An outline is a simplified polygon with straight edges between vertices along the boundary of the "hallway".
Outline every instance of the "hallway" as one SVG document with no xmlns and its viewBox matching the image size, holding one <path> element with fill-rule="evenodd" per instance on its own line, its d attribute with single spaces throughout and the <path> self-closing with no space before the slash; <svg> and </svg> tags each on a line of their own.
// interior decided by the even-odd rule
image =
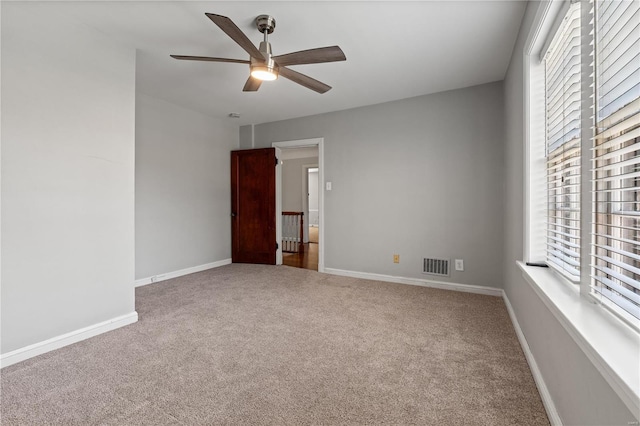
<svg viewBox="0 0 640 426">
<path fill-rule="evenodd" d="M 318 227 L 309 227 L 309 243 L 303 244 L 304 248 L 302 253 L 283 253 L 283 265 L 318 271 Z"/>
</svg>

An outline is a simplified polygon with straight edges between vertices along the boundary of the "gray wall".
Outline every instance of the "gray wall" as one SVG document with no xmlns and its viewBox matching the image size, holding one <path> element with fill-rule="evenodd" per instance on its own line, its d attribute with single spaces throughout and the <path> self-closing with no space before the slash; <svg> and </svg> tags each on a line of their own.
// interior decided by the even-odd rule
<svg viewBox="0 0 640 426">
<path fill-rule="evenodd" d="M 17 2 L 2 2 L 2 119 L 1 163 L 2 177 L 2 225 L 1 353 L 8 352 L 123 315 L 134 313 L 134 131 L 135 103 L 135 49 L 120 46 L 100 34 L 57 13 L 54 6 Z"/>
<path fill-rule="evenodd" d="M 230 150 L 238 148 L 238 126 L 232 121 L 215 119 L 185 108 L 139 93 L 136 102 L 136 191 L 135 212 L 136 234 L 136 278 L 139 279 L 201 265 L 230 258 Z"/>
<path fill-rule="evenodd" d="M 303 211 L 303 165 L 318 164 L 318 157 L 310 158 L 288 159 L 283 160 L 282 177 L 282 211 Z M 307 217 L 304 222 L 307 223 Z"/>
<path fill-rule="evenodd" d="M 319 215 L 318 211 L 319 207 L 319 193 L 318 195 L 319 187 L 318 181 L 319 177 L 319 174 L 317 170 L 314 172 L 308 172 L 308 180 L 309 218 L 309 224 L 318 225 L 319 219 Z"/>
<path fill-rule="evenodd" d="M 272 142 L 321 137 L 325 140 L 325 181 L 333 182 L 333 190 L 325 192 L 325 267 L 416 278 L 428 278 L 484 286 L 500 287 L 502 282 L 502 224 L 503 104 L 502 82 L 473 87 L 371 106 L 254 126 L 255 147 L 268 147 Z M 448 279 L 421 274 L 422 258 L 427 256 L 465 259 L 465 272 L 453 272 Z M 392 264 L 393 253 L 400 254 L 400 264 Z M 241 146 L 248 146 L 247 141 L 240 140 Z"/>
<path fill-rule="evenodd" d="M 611 424 L 626 425 L 635 419 L 581 350 L 529 286 L 516 265 L 516 260 L 523 260 L 524 212 L 523 208 L 524 168 L 524 136 L 523 110 L 524 102 L 523 63 L 524 45 L 538 6 L 538 2 L 530 2 L 527 9 L 505 82 L 505 197 L 504 222 L 505 226 L 504 259 L 505 292 L 511 303 L 532 352 L 541 371 L 564 425 L 607 425 Z"/>
<path fill-rule="evenodd" d="M 249 149 L 253 148 L 253 129 L 251 125 L 247 125 L 245 126 L 241 126 L 239 130 L 239 149 Z"/>
</svg>

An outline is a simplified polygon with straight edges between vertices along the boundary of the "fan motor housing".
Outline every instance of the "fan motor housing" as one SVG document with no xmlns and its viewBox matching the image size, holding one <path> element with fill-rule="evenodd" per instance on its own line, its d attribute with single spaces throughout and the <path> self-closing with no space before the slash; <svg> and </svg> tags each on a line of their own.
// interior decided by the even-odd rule
<svg viewBox="0 0 640 426">
<path fill-rule="evenodd" d="M 276 24 L 275 18 L 269 15 L 260 15 L 256 18 L 255 22 L 258 29 L 262 33 L 267 32 L 267 34 L 271 34 L 274 31 Z"/>
</svg>

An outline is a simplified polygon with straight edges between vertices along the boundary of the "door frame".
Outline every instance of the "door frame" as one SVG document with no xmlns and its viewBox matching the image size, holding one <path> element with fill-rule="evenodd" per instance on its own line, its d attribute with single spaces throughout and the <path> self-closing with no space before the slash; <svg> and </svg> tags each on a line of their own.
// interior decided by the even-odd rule
<svg viewBox="0 0 640 426">
<path fill-rule="evenodd" d="M 270 145 L 275 148 L 278 156 L 279 149 L 317 146 L 318 150 L 318 173 L 319 189 L 318 198 L 319 220 L 318 250 L 318 272 L 324 272 L 324 237 L 325 233 L 324 208 L 324 138 L 311 138 L 298 140 L 274 142 Z M 282 235 L 282 223 L 281 219 L 282 205 L 282 165 L 280 157 L 278 157 L 279 161 L 276 171 L 276 239 L 280 243 L 276 255 L 276 265 L 282 265 L 282 251 L 281 247 Z"/>
</svg>

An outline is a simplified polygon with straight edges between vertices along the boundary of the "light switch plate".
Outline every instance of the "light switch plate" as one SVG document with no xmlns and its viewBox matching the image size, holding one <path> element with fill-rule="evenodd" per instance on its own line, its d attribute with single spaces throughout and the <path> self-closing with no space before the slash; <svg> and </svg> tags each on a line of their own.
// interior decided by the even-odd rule
<svg viewBox="0 0 640 426">
<path fill-rule="evenodd" d="M 464 264 L 463 259 L 455 259 L 455 270 L 458 271 L 464 271 Z"/>
</svg>

